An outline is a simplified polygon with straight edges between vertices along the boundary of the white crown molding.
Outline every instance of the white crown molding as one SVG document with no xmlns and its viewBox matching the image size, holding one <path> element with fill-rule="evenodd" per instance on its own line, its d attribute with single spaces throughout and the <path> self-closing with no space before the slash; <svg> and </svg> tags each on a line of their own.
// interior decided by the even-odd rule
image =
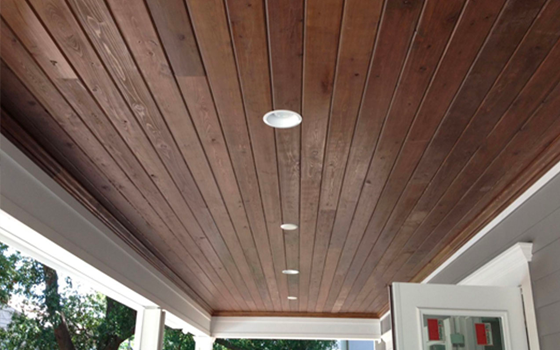
<svg viewBox="0 0 560 350">
<path fill-rule="evenodd" d="M 297 317 L 212 317 L 212 336 L 219 338 L 242 338 L 265 339 L 311 339 L 334 340 L 344 339 L 345 340 L 379 340 L 381 337 L 380 319 L 335 318 Z"/>
<path fill-rule="evenodd" d="M 492 286 L 511 287 L 521 287 L 522 293 L 529 344 L 530 350 L 540 350 L 540 345 L 533 296 L 529 265 L 532 259 L 532 243 L 519 242 L 514 245 L 493 259 L 458 283 L 460 285 Z"/>
<path fill-rule="evenodd" d="M 526 277 L 524 268 L 532 259 L 532 243 L 521 242 L 514 245 L 486 264 L 458 283 L 460 285 L 502 286 L 521 286 L 523 279 Z"/>
</svg>

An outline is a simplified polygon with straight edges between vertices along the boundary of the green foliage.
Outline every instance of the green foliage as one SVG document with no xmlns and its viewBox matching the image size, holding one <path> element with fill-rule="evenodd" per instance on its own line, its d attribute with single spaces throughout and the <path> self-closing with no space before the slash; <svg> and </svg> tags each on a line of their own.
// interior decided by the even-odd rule
<svg viewBox="0 0 560 350">
<path fill-rule="evenodd" d="M 0 293 L 1 297 L 0 306 L 6 305 L 11 297 L 18 298 L 22 313 L 15 313 L 7 331 L 0 330 L 0 348 L 24 350 L 48 349 L 59 349 L 54 333 L 54 328 L 60 324 L 61 314 L 65 317 L 72 342 L 76 349 L 116 349 L 122 340 L 129 338 L 134 332 L 136 312 L 121 304 L 99 293 L 84 293 L 74 286 L 74 282 L 68 277 L 61 288 L 58 284 L 58 277 L 55 271 L 17 252 L 10 253 L 5 245 L 0 244 Z M 49 288 L 46 282 L 49 270 L 53 274 L 56 282 Z M 110 347 L 117 341 L 117 346 Z"/>
<path fill-rule="evenodd" d="M 218 340 L 214 346 L 214 350 L 235 350 L 239 349 L 250 350 L 328 350 L 336 348 L 336 341 L 295 340 L 289 340 L 259 339 L 227 339 L 223 341 Z"/>
<path fill-rule="evenodd" d="M 294 340 L 248 339 L 216 339 L 212 350 L 330 350 L 336 348 L 336 341 Z M 191 334 L 185 334 L 178 330 L 166 328 L 164 336 L 164 350 L 195 350 L 195 343 Z"/>
<path fill-rule="evenodd" d="M 195 350 L 195 343 L 192 334 L 184 334 L 181 330 L 165 327 L 164 338 L 163 350 Z"/>
<path fill-rule="evenodd" d="M 136 316 L 135 311 L 99 293 L 84 293 L 77 288 L 69 277 L 59 286 L 59 279 L 55 271 L 17 252 L 8 252 L 8 247 L 0 243 L 0 307 L 6 305 L 11 298 L 17 297 L 24 312 L 15 314 L 7 331 L 0 330 L 0 349 L 21 350 L 52 350 L 59 349 L 54 330 L 60 323 L 63 314 L 73 344 L 76 349 L 85 350 L 95 349 L 99 350 L 114 349 L 129 350 L 127 339 L 133 339 Z M 336 343 L 332 341 L 217 339 L 212 350 L 329 350 L 335 348 Z M 167 327 L 164 334 L 164 350 L 195 350 L 195 344 L 193 336 Z"/>
</svg>

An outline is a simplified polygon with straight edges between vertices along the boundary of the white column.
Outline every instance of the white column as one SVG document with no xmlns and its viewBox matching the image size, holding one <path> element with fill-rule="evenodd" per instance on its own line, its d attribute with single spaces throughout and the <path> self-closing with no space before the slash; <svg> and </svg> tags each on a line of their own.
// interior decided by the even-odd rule
<svg viewBox="0 0 560 350">
<path fill-rule="evenodd" d="M 200 336 L 194 336 L 195 344 L 195 350 L 212 350 L 213 344 L 215 340 L 215 338 L 214 337 Z"/>
<path fill-rule="evenodd" d="M 134 347 L 135 350 L 161 350 L 163 347 L 163 339 L 165 320 L 165 312 L 159 308 L 147 308 L 137 312 Z"/>
</svg>

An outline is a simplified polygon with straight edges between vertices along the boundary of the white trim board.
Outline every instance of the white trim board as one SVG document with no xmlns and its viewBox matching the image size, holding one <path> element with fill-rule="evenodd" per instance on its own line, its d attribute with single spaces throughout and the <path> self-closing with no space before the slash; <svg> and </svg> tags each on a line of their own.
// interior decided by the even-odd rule
<svg viewBox="0 0 560 350">
<path fill-rule="evenodd" d="M 212 317 L 212 336 L 218 338 L 241 338 L 264 339 L 310 339 L 333 340 L 379 340 L 381 337 L 380 319 L 374 319 L 326 318 L 306 317 Z"/>
<path fill-rule="evenodd" d="M 62 269 L 74 275 L 81 277 L 95 288 L 123 303 L 137 309 L 147 307 L 159 306 L 175 316 L 170 318 L 175 326 L 187 329 L 192 333 L 202 335 L 210 335 L 211 316 L 192 299 L 158 271 L 127 245 L 4 137 L 0 137 L 1 185 L 0 239 L 48 265 Z"/>
</svg>

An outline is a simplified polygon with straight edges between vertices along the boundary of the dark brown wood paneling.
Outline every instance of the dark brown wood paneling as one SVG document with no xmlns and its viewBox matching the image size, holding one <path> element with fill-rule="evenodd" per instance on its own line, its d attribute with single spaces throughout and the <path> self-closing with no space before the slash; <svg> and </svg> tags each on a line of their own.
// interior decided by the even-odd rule
<svg viewBox="0 0 560 350">
<path fill-rule="evenodd" d="M 246 259 L 235 229 L 230 218 L 229 211 L 242 217 L 243 213 L 238 213 L 236 203 L 224 201 L 194 126 L 184 103 L 176 81 L 170 70 L 162 47 L 158 44 L 159 40 L 153 27 L 144 25 L 150 21 L 149 14 L 142 3 L 130 4 L 111 0 L 110 5 L 113 13 L 118 20 L 121 31 L 125 37 L 139 67 L 142 71 L 151 91 L 159 106 L 166 123 L 169 127 L 187 164 L 198 164 L 190 168 L 221 234 L 213 239 L 213 244 L 217 249 L 218 255 L 227 257 L 233 260 L 239 269 L 243 279 L 260 308 L 264 308 L 260 299 L 262 295 L 265 300 L 269 298 L 263 277 L 257 274 L 259 285 L 265 292 L 261 295 L 253 278 L 253 271 L 260 272 L 260 265 L 254 265 L 251 269 Z M 197 51 L 191 56 L 198 56 Z M 228 209 L 225 204 L 230 204 Z M 227 256 L 231 253 L 232 258 Z M 231 193 L 226 192 L 226 196 Z M 225 244 L 221 240 L 222 236 Z"/>
<path fill-rule="evenodd" d="M 120 233 L 119 236 L 127 241 L 144 238 L 142 244 L 150 247 L 152 254 L 161 255 L 162 262 L 168 266 L 174 266 L 173 270 L 180 274 L 183 280 L 172 275 L 166 270 L 170 268 L 163 268 L 167 275 L 182 285 L 189 292 L 192 288 L 185 284 L 185 281 L 198 292 L 188 293 L 205 306 L 206 302 L 198 296 L 198 293 L 207 300 L 214 300 L 204 285 L 212 285 L 189 254 L 183 258 L 177 254 L 169 243 L 160 239 L 155 232 L 158 226 L 153 227 L 139 214 L 139 210 L 130 206 L 129 202 L 124 199 L 127 178 L 123 185 L 119 185 L 119 171 L 113 168 L 112 159 L 108 156 L 104 167 L 100 169 L 83 153 L 90 150 L 88 141 L 82 149 L 49 114 L 48 110 L 64 116 L 60 109 L 43 106 L 25 87 L 12 71 L 2 62 L 1 68 L 2 82 L 10 85 L 10 89 L 2 89 L 2 106 L 11 114 L 2 117 L 2 127 L 10 133 L 17 143 L 24 145 L 28 153 L 53 177 L 60 183 L 64 182 L 63 186 L 112 229 Z M 58 160 L 65 167 L 64 172 L 69 171 L 85 185 L 84 189 L 72 179 L 66 177 L 61 169 L 44 154 L 42 147 L 36 146 L 34 141 L 26 141 L 24 131 L 19 131 L 19 124 L 11 123 L 11 118 L 16 118 L 37 140 L 41 140 L 50 154 L 59 155 Z M 96 159 L 105 156 L 102 147 L 96 146 L 95 140 L 92 147 L 96 147 Z M 142 236 L 129 237 L 122 225 L 130 222 L 129 228 L 134 234 Z M 59 108 L 64 108 L 68 113 L 67 118 L 73 120 L 77 116 L 62 104 Z M 111 177 L 106 177 L 101 173 L 106 168 L 115 170 Z M 98 197 L 102 205 L 88 195 L 88 191 L 93 194 L 99 192 Z M 96 139 L 85 134 L 83 141 Z M 203 284 L 191 278 L 198 275 Z M 2 38 L 9 38 L 6 32 L 2 31 Z M 37 75 L 33 81 L 38 82 L 41 76 Z M 46 85 L 51 88 L 55 91 L 54 87 Z M 114 220 L 113 215 L 119 220 Z M 27 142 L 31 146 L 25 146 Z M 125 215 L 126 219 L 120 216 Z M 134 243 L 134 247 L 139 245 Z"/>
<path fill-rule="evenodd" d="M 380 196 L 385 186 L 396 158 L 405 139 L 417 109 L 445 48 L 448 39 L 456 25 L 464 5 L 464 1 L 447 1 L 440 3 L 436 1 L 426 3 L 424 10 L 424 18 L 430 18 L 429 22 L 420 20 L 410 46 L 406 63 L 404 67 L 388 113 L 386 117 L 386 122 L 380 136 L 366 179 L 371 183 L 370 187 L 362 193 L 360 200 L 366 201 L 364 209 L 369 220 L 367 227 L 349 270 L 334 309 L 339 312 L 343 307 L 342 298 L 345 304 L 355 298 L 355 290 L 362 287 L 365 282 L 364 275 L 370 274 L 374 264 L 365 260 L 373 246 L 377 244 L 377 239 L 390 211 L 391 205 L 379 202 Z M 359 202 L 357 211 L 362 209 Z"/>
<path fill-rule="evenodd" d="M 339 0 L 306 0 L 304 35 L 304 59 L 302 113 L 305 117 L 305 121 L 302 125 L 301 169 L 300 218 L 300 259 L 299 266 L 300 272 L 299 311 L 308 311 L 309 292 L 316 227 L 320 194 L 324 155 L 324 151 L 332 93 L 342 16 L 343 3 Z"/>
<path fill-rule="evenodd" d="M 365 208 L 362 202 L 359 211 L 355 211 L 361 194 L 373 189 L 371 181 L 365 181 L 373 154 L 393 96 L 408 50 L 409 45 L 423 5 L 424 1 L 412 1 L 407 3 L 393 2 L 386 3 L 370 67 L 370 71 L 361 106 L 338 207 L 323 276 L 323 288 L 329 287 L 329 294 L 325 309 L 332 310 L 360 242 L 371 212 L 366 209 L 373 205 L 375 200 L 369 193 L 364 195 L 364 201 L 372 200 Z M 384 33 L 399 33 L 399 36 L 389 36 Z"/>
<path fill-rule="evenodd" d="M 313 253 L 312 270 L 309 290 L 308 311 L 322 311 L 322 302 L 317 307 L 317 302 L 328 248 L 345 171 L 358 113 L 376 36 L 382 5 L 382 1 L 350 1 L 345 3 L 338 53 L 336 72 L 334 79 L 333 95 L 331 105 L 323 171 Z M 327 295 L 323 292 L 319 301 L 323 300 Z"/>
<path fill-rule="evenodd" d="M 393 281 L 417 281 L 431 272 L 560 159 L 560 85 L 560 3 L 555 0 L 498 0 L 494 1 L 438 0 L 247 0 L 150 0 L 134 2 L 119 0 L 5 0 L 2 11 L 2 132 L 140 254 L 210 311 L 217 315 L 374 317 L 387 310 L 386 285 Z M 303 114 L 302 126 L 277 131 L 262 123 L 263 114 L 273 109 L 289 109 Z M 282 232 L 281 223 L 298 223 L 299 230 Z M 282 275 L 285 268 L 300 270 L 300 275 Z"/>
<path fill-rule="evenodd" d="M 266 8 L 270 67 L 273 109 L 280 109 L 291 110 L 301 114 L 301 108 L 303 60 L 303 40 L 304 2 L 300 1 L 285 2 L 280 0 L 266 0 Z M 299 224 L 300 220 L 300 198 L 301 126 L 288 129 L 276 129 L 275 134 L 281 206 L 282 210 L 282 222 Z M 284 231 L 284 237 L 286 257 L 286 268 L 299 270 L 299 244 L 300 230 Z M 299 275 L 288 275 L 288 291 L 291 296 L 299 296 Z M 290 310 L 299 311 L 299 301 L 291 301 Z"/>
</svg>

